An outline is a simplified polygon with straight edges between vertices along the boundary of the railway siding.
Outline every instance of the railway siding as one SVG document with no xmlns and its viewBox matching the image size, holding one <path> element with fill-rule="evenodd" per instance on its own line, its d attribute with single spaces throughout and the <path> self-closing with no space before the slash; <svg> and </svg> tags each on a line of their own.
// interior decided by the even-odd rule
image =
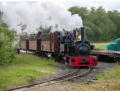
<svg viewBox="0 0 120 92">
<path fill-rule="evenodd" d="M 108 63 L 111 59 L 113 63 L 114 62 L 120 62 L 120 52 L 119 51 L 115 51 L 101 50 L 93 50 L 91 53 L 94 55 L 98 56 L 98 60 L 99 59 L 102 61 L 108 61 Z"/>
</svg>

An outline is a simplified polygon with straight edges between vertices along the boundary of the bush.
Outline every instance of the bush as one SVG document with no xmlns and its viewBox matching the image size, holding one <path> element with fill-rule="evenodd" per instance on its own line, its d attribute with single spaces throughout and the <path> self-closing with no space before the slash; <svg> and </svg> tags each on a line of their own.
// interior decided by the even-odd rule
<svg viewBox="0 0 120 92">
<path fill-rule="evenodd" d="M 0 25 L 0 65 L 4 64 L 8 64 L 8 63 L 12 62 L 15 56 L 15 48 L 13 46 L 14 37 L 14 33 L 11 29 L 10 31 L 7 27 L 1 27 Z"/>
</svg>

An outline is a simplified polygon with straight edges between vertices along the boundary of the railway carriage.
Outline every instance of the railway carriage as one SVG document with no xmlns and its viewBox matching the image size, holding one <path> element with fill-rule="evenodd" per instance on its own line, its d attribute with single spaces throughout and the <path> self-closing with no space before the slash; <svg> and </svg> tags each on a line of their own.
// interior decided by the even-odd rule
<svg viewBox="0 0 120 92">
<path fill-rule="evenodd" d="M 26 47 L 30 46 L 28 44 L 29 40 L 28 42 L 27 37 L 26 35 L 22 35 L 21 37 L 20 35 L 20 42 L 19 46 L 20 44 L 20 49 L 25 50 L 29 49 Z"/>
<path fill-rule="evenodd" d="M 57 40 L 58 34 L 57 32 L 54 33 L 42 33 L 41 36 L 42 37 L 41 44 L 41 51 L 53 53 L 51 52 L 56 52 L 60 49 L 59 48 L 56 38 Z"/>
</svg>

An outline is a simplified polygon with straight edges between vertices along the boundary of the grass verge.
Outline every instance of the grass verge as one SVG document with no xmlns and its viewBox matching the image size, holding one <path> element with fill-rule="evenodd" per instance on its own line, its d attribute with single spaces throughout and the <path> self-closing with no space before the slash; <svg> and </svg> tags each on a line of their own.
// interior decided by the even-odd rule
<svg viewBox="0 0 120 92">
<path fill-rule="evenodd" d="M 109 91 L 120 90 L 120 65 L 116 65 L 115 70 L 111 71 L 106 71 L 101 74 L 98 76 L 98 80 L 94 83 L 99 84 L 99 86 L 97 85 L 93 85 L 93 88 L 97 88 L 95 89 L 100 90 Z"/>
<path fill-rule="evenodd" d="M 106 50 L 106 46 L 109 44 L 114 43 L 112 42 L 104 42 L 102 43 L 93 43 L 94 46 L 95 44 L 95 49 L 100 50 Z"/>
<path fill-rule="evenodd" d="M 99 75 L 98 76 L 98 80 L 94 81 L 93 83 L 89 85 L 80 83 L 81 84 L 68 83 L 74 88 L 74 86 L 78 88 L 75 89 L 74 90 L 78 90 L 81 91 L 79 90 L 84 91 L 120 91 L 120 65 L 116 65 L 115 70 L 111 71 L 105 71 Z M 74 89 L 71 89 L 68 90 L 72 90 Z M 66 83 L 68 84 L 67 81 Z"/>
<path fill-rule="evenodd" d="M 46 77 L 52 75 L 56 74 L 55 73 L 55 71 L 57 63 L 56 63 L 52 60 L 50 59 L 40 58 L 36 56 L 30 55 L 17 55 L 15 61 L 9 65 L 0 66 L 0 90 L 5 90 L 15 87 L 28 84 L 33 83 L 37 80 L 41 78 Z"/>
</svg>

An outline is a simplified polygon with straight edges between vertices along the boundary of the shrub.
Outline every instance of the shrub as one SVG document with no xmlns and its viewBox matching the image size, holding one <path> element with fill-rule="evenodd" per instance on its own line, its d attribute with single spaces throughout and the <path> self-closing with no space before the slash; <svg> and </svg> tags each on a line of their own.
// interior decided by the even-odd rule
<svg viewBox="0 0 120 92">
<path fill-rule="evenodd" d="M 13 60 L 15 56 L 15 48 L 13 46 L 14 37 L 14 33 L 11 29 L 10 31 L 7 27 L 4 27 L 0 26 L 0 65 L 3 64 L 7 64 L 13 61 Z"/>
</svg>

